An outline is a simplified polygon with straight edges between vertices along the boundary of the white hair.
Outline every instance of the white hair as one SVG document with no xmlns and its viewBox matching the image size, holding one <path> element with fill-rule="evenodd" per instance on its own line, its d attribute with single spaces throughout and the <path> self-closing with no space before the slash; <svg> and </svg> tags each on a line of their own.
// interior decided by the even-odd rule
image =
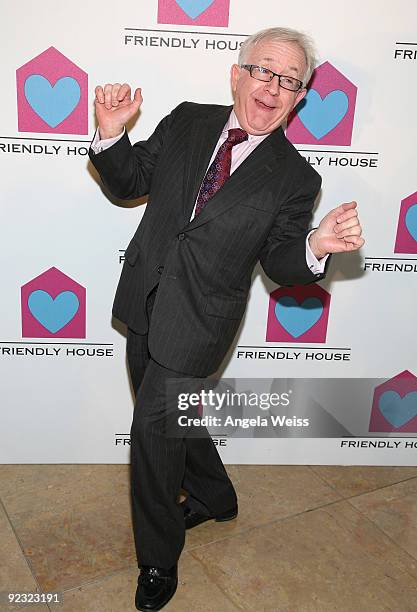
<svg viewBox="0 0 417 612">
<path fill-rule="evenodd" d="M 306 67 L 305 73 L 302 80 L 305 87 L 311 77 L 317 63 L 316 50 L 313 40 L 307 34 L 293 29 L 277 27 L 262 30 L 252 35 L 245 39 L 240 48 L 238 60 L 239 65 L 245 64 L 249 55 L 252 50 L 259 42 L 264 41 L 290 42 L 296 44 L 303 52 L 305 57 Z"/>
</svg>

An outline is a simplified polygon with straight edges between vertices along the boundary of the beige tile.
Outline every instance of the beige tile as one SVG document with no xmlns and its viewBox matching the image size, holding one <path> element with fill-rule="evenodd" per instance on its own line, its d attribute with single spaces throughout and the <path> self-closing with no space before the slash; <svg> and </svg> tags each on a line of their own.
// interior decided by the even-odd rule
<svg viewBox="0 0 417 612">
<path fill-rule="evenodd" d="M 40 603 L 38 604 L 27 604 L 18 608 L 5 608 L 4 612 L 9 612 L 9 610 L 25 610 L 25 612 L 49 612 L 49 607 L 45 604 Z M 3 612 L 1 607 L 0 609 Z"/>
<path fill-rule="evenodd" d="M 417 477 L 417 467 L 379 466 L 310 466 L 310 469 L 338 491 L 343 497 L 347 497 L 360 494 L 402 481 L 413 477 Z"/>
<path fill-rule="evenodd" d="M 0 490 L 8 512 L 38 579 L 43 589 L 66 589 L 136 564 L 130 513 L 128 466 L 108 465 L 32 465 L 12 466 L 0 466 Z M 238 492 L 240 504 L 240 514 L 238 520 L 223 524 L 211 522 L 187 533 L 187 546 L 195 546 L 237 533 L 242 530 L 327 503 L 340 498 L 331 488 L 305 466 L 227 466 Z"/>
<path fill-rule="evenodd" d="M 415 610 L 417 577 L 417 563 L 408 554 L 398 547 L 371 522 L 357 511 L 346 500 L 322 508 L 240 534 L 235 537 L 194 549 L 189 554 L 201 560 L 210 576 L 234 602 L 241 610 L 257 610 L 287 612 L 365 611 L 370 612 L 393 610 Z M 395 602 L 394 608 L 385 606 L 388 601 Z"/>
<path fill-rule="evenodd" d="M 352 505 L 363 513 L 370 519 L 397 544 L 403 548 L 417 560 L 417 478 L 415 478 L 348 500 Z"/>
<path fill-rule="evenodd" d="M 136 610 L 134 602 L 138 573 L 137 569 L 133 569 L 115 574 L 105 579 L 64 593 L 64 607 L 51 607 L 56 612 L 116 612 L 132 612 Z M 163 608 L 168 612 L 220 612 L 231 612 L 237 609 L 224 594 L 221 590 L 205 573 L 199 561 L 184 553 L 181 558 L 179 565 L 179 582 L 177 591 L 172 600 Z"/>
<path fill-rule="evenodd" d="M 0 505 L 0 592 L 3 593 L 10 591 L 17 592 L 33 592 L 37 590 L 37 585 L 10 524 L 1 504 Z M 5 604 L 4 600 L 0 605 L 0 611 Z M 9 606 L 4 609 L 13 609 L 17 606 Z"/>
<path fill-rule="evenodd" d="M 364 602 L 362 602 L 361 593 L 356 593 L 354 597 L 354 601 L 358 602 L 353 609 L 357 610 L 381 612 L 391 611 L 396 612 L 415 612 L 417 599 L 417 585 L 413 578 L 408 574 L 404 573 L 394 578 L 390 576 L 386 576 L 381 580 L 370 584 L 366 586 L 366 597 Z M 346 603 L 346 610 L 348 610 L 348 603 Z M 362 607 L 356 607 L 362 605 Z"/>
<path fill-rule="evenodd" d="M 186 549 L 236 534 L 249 528 L 264 524 L 339 500 L 342 497 L 306 466 L 250 465 L 228 465 L 227 470 L 237 492 L 239 505 L 239 515 L 237 519 L 229 522 L 221 523 L 210 521 L 199 526 L 187 532 Z"/>
<path fill-rule="evenodd" d="M 53 509 L 57 511 L 70 507 L 79 502 L 89 502 L 92 498 L 110 494 L 116 497 L 127 496 L 129 489 L 129 465 L 48 465 L 0 465 L 0 496 L 10 516 L 16 519 L 27 514 L 31 515 Z"/>
<path fill-rule="evenodd" d="M 136 564 L 136 560 L 131 523 L 128 477 L 128 466 L 115 466 L 111 465 L 89 466 L 52 465 L 44 466 L 23 465 L 19 466 L 1 466 L 0 475 L 2 498 L 15 530 L 24 548 L 25 553 L 43 590 L 59 590 L 76 586 L 87 580 L 94 579 Z"/>
<path fill-rule="evenodd" d="M 136 560 L 130 520 L 130 510 L 126 501 L 108 496 L 102 496 L 98 499 L 76 504 L 65 510 L 42 512 L 16 522 L 15 527 L 23 544 L 25 555 L 29 558 L 34 573 L 43 590 L 61 590 L 73 587 L 81 583 L 136 564 Z"/>
</svg>

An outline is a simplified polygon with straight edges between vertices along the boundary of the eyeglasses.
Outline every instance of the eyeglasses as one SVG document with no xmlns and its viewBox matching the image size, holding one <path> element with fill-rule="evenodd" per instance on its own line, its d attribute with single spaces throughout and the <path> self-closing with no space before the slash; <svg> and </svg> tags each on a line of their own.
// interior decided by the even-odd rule
<svg viewBox="0 0 417 612">
<path fill-rule="evenodd" d="M 280 75 L 268 69 L 261 66 L 255 65 L 249 65 L 245 64 L 240 66 L 250 72 L 250 76 L 260 81 L 269 82 L 276 76 L 278 79 L 280 87 L 294 92 L 300 90 L 303 86 L 302 81 L 293 77 L 285 75 Z"/>
</svg>

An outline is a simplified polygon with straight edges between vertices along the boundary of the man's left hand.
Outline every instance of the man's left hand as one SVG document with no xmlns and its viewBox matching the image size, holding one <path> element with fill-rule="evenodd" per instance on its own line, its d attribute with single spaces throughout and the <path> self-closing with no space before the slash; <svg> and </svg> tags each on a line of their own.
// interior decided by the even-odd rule
<svg viewBox="0 0 417 612">
<path fill-rule="evenodd" d="M 309 236 L 309 244 L 314 255 L 319 259 L 330 253 L 334 253 L 349 252 L 357 250 L 362 247 L 365 241 L 361 236 L 362 230 L 356 208 L 358 203 L 354 202 L 345 203 L 330 211 L 321 221 L 317 229 Z"/>
</svg>

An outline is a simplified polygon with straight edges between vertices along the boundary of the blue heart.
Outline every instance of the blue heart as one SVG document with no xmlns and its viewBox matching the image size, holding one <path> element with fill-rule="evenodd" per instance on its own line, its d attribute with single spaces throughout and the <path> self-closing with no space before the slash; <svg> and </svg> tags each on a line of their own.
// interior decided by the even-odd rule
<svg viewBox="0 0 417 612">
<path fill-rule="evenodd" d="M 405 223 L 408 230 L 413 239 L 417 241 L 417 203 L 408 208 L 405 218 Z"/>
<path fill-rule="evenodd" d="M 24 89 L 26 98 L 29 104 L 37 115 L 43 119 L 50 127 L 54 128 L 70 115 L 79 103 L 81 92 L 79 83 L 73 77 L 64 77 L 58 80 L 53 87 L 47 79 L 43 76 L 34 74 L 28 77 L 25 82 Z"/>
<path fill-rule="evenodd" d="M 179 6 L 191 19 L 195 19 L 201 14 L 208 8 L 212 5 L 215 0 L 176 0 L 176 2 Z"/>
<path fill-rule="evenodd" d="M 69 322 L 73 319 L 79 308 L 79 300 L 76 294 L 71 291 L 64 291 L 59 293 L 54 300 L 50 294 L 42 290 L 35 290 L 29 295 L 28 302 L 28 306 L 31 313 L 37 321 L 51 333 L 55 333 L 63 328 Z"/>
<path fill-rule="evenodd" d="M 301 305 L 291 296 L 283 296 L 278 299 L 275 308 L 275 316 L 284 329 L 292 336 L 297 338 L 310 329 L 320 318 L 323 312 L 323 305 L 320 299 L 316 297 L 310 297 L 305 299 Z"/>
<path fill-rule="evenodd" d="M 379 409 L 387 421 L 396 428 L 400 427 L 417 415 L 417 391 L 410 392 L 401 398 L 397 392 L 391 390 L 383 393 L 379 399 Z"/>
<path fill-rule="evenodd" d="M 334 90 L 322 99 L 319 93 L 313 89 L 309 89 L 298 112 L 298 116 L 305 127 L 316 139 L 321 139 L 339 124 L 348 111 L 349 102 L 346 93 L 340 90 Z"/>
</svg>

